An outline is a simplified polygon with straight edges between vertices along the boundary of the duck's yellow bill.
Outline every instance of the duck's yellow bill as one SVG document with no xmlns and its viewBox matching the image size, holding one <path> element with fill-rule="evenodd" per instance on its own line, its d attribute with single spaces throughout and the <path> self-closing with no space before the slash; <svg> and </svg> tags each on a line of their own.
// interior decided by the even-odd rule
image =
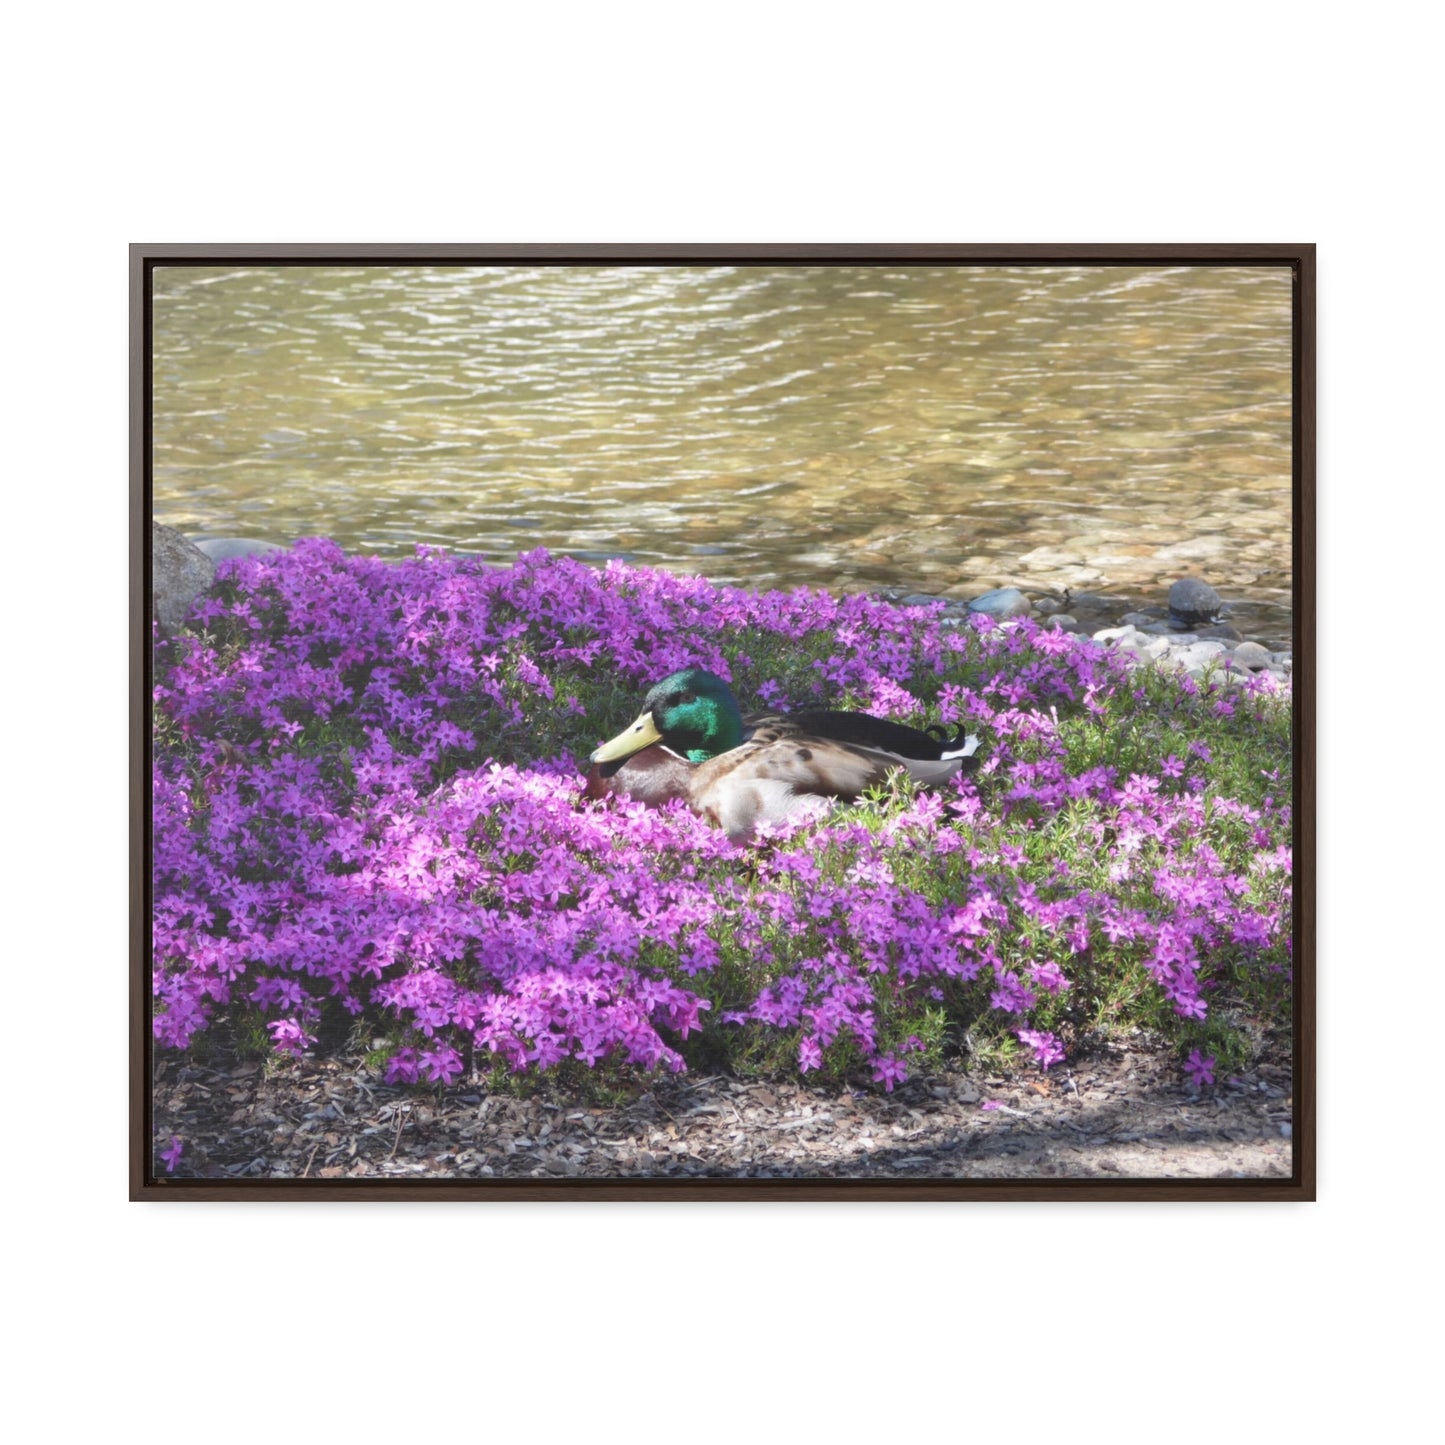
<svg viewBox="0 0 1445 1445">
<path fill-rule="evenodd" d="M 592 763 L 600 763 L 623 759 L 650 745 L 661 742 L 662 738 L 656 727 L 650 711 L 641 715 L 635 722 L 614 738 L 593 751 L 589 758 Z"/>
</svg>

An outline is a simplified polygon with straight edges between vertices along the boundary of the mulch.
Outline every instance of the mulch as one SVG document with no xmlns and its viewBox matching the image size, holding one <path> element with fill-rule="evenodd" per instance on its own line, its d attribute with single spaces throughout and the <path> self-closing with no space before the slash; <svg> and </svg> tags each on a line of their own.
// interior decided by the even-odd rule
<svg viewBox="0 0 1445 1445">
<path fill-rule="evenodd" d="M 240 1182 L 283 1179 L 738 1179 L 1282 1179 L 1291 1175 L 1292 1095 L 1287 1041 L 1271 1038 L 1251 1070 L 1201 1090 L 1182 1079 L 1175 1054 L 1141 1036 L 1040 1075 L 1036 1070 L 1008 1077 L 951 1072 L 907 1083 L 892 1092 L 810 1084 L 806 1079 L 765 1081 L 683 1075 L 642 1081 L 635 1096 L 615 1104 L 585 1103 L 544 1081 L 527 1096 L 460 1083 L 449 1088 L 389 1087 L 357 1059 L 333 1056 L 265 1062 L 218 1058 L 208 1066 L 167 1057 L 157 1065 L 154 1093 L 156 1150 L 178 1135 L 185 1145 L 171 1177 Z"/>
</svg>

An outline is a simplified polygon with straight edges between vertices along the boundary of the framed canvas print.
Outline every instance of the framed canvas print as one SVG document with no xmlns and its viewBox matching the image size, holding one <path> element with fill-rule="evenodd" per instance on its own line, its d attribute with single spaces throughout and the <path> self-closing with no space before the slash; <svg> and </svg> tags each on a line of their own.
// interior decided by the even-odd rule
<svg viewBox="0 0 1445 1445">
<path fill-rule="evenodd" d="M 1313 697 L 1314 251 L 1313 246 L 136 246 L 132 248 L 132 1198 L 1082 1198 L 1306 1200 L 1314 1197 Z"/>
</svg>

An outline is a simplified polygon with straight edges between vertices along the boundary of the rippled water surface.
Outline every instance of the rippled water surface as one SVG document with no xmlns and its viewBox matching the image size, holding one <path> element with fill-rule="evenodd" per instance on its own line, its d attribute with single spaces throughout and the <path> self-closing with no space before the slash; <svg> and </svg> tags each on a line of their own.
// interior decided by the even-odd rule
<svg viewBox="0 0 1445 1445">
<path fill-rule="evenodd" d="M 157 268 L 154 278 L 154 499 L 156 518 L 194 535 L 331 536 L 347 548 L 400 556 L 421 541 L 505 559 L 537 545 L 593 559 L 616 555 L 746 585 L 821 585 L 847 591 L 889 585 L 966 595 L 1004 584 L 1117 592 L 1155 601 L 1176 576 L 1204 575 L 1261 631 L 1287 633 L 1290 573 L 1291 274 L 1286 267 L 1116 267 L 770 266 Z"/>
</svg>

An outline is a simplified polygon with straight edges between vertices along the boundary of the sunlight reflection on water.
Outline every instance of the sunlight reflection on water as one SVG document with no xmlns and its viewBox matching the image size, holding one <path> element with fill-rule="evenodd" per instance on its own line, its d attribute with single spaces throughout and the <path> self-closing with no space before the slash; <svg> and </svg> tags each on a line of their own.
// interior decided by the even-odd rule
<svg viewBox="0 0 1445 1445">
<path fill-rule="evenodd" d="M 1288 632 L 1290 579 L 1291 273 L 1282 267 L 955 267 L 867 266 L 158 267 L 154 275 L 154 500 L 157 519 L 195 535 L 331 536 L 347 548 L 400 556 L 422 541 L 505 560 L 537 545 L 595 560 L 614 555 L 748 585 L 819 585 L 847 591 L 888 585 L 965 595 L 1003 584 L 1118 592 L 1155 601 L 1178 575 L 1204 575 L 1269 632 Z"/>
</svg>

